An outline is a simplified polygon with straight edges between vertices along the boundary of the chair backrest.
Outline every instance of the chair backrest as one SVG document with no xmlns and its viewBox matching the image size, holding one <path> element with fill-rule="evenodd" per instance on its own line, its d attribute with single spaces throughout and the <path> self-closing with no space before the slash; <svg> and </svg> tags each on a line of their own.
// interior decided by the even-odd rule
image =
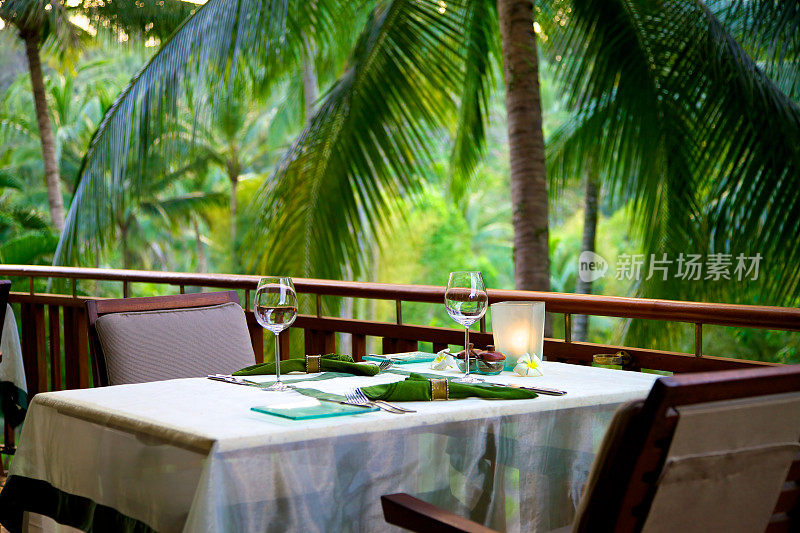
<svg viewBox="0 0 800 533">
<path fill-rule="evenodd" d="M 604 440 L 581 499 L 573 531 L 583 532 L 610 531 L 733 531 L 790 530 L 798 525 L 798 481 L 800 473 L 800 364 L 764 368 L 678 375 L 657 380 L 645 402 L 632 403 L 618 411 Z"/>
<path fill-rule="evenodd" d="M 0 340 L 2 340 L 2 334 L 8 300 L 11 284 L 10 280 L 0 280 Z"/>
<path fill-rule="evenodd" d="M 97 300 L 87 300 L 86 305 L 89 318 L 89 330 L 94 353 L 95 374 L 100 386 L 144 382 L 189 377 L 200 377 L 214 373 L 229 373 L 254 363 L 255 359 L 244 312 L 240 306 L 237 293 L 233 290 L 223 292 L 184 294 L 172 296 Z"/>
</svg>

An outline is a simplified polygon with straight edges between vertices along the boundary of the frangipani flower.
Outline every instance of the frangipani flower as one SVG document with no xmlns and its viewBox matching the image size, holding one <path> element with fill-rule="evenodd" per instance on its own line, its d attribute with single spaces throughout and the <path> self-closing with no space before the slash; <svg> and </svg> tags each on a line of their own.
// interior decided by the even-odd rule
<svg viewBox="0 0 800 533">
<path fill-rule="evenodd" d="M 452 354 L 446 349 L 437 353 L 436 357 L 430 364 L 430 368 L 434 370 L 444 370 L 453 369 L 458 370 L 457 364 Z"/>
<path fill-rule="evenodd" d="M 535 355 L 525 354 L 519 358 L 516 365 L 513 370 L 517 374 L 521 376 L 539 376 L 543 375 L 541 369 L 541 360 Z"/>
</svg>

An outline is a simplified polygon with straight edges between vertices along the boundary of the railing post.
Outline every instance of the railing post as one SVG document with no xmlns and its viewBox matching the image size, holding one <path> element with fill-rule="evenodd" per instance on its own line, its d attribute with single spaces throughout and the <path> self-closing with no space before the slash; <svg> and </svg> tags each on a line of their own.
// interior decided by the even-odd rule
<svg viewBox="0 0 800 533">
<path fill-rule="evenodd" d="M 361 361 L 366 354 L 366 335 L 352 333 L 351 347 L 353 358 L 357 361 Z"/>
<path fill-rule="evenodd" d="M 482 333 L 486 333 L 486 320 L 485 316 L 486 315 L 482 316 L 479 322 L 479 331 Z"/>
<path fill-rule="evenodd" d="M 571 313 L 564 313 L 564 339 L 566 343 L 572 343 L 571 332 Z"/>
<path fill-rule="evenodd" d="M 695 347 L 694 353 L 696 357 L 703 357 L 702 332 L 702 323 L 695 323 L 695 334 L 694 349 Z"/>
<path fill-rule="evenodd" d="M 123 298 L 128 298 L 129 296 L 129 282 L 127 281 L 123 281 Z"/>
<path fill-rule="evenodd" d="M 321 317 L 321 298 L 320 294 L 316 294 L 315 296 L 316 310 L 316 315 L 318 318 Z"/>
<path fill-rule="evenodd" d="M 71 278 L 72 297 L 77 299 L 77 278 Z"/>
<path fill-rule="evenodd" d="M 402 302 L 401 300 L 396 300 L 396 323 L 399 325 L 403 324 L 402 319 L 402 310 L 401 306 Z"/>
<path fill-rule="evenodd" d="M 60 309 L 58 305 L 49 305 L 48 309 L 50 348 L 49 352 L 50 356 L 50 360 L 51 390 L 56 391 L 63 389 L 61 370 L 61 340 Z"/>
<path fill-rule="evenodd" d="M 185 285 L 181 284 L 179 287 L 180 294 L 185 294 Z"/>
<path fill-rule="evenodd" d="M 286 329 L 280 333 L 278 337 L 278 341 L 280 346 L 280 356 L 281 360 L 286 360 L 290 359 L 291 355 L 290 350 L 290 329 Z"/>
<path fill-rule="evenodd" d="M 66 389 L 88 388 L 89 366 L 88 339 L 88 330 L 87 317 L 85 311 L 78 307 L 64 307 L 64 332 L 66 379 Z"/>
</svg>

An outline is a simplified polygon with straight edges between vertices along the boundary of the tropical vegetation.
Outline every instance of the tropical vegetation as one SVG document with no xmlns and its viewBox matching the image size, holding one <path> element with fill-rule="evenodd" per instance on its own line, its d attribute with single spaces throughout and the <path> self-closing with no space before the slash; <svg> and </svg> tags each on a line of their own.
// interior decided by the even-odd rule
<svg viewBox="0 0 800 533">
<path fill-rule="evenodd" d="M 797 264 L 800 190 L 796 182 L 800 128 L 798 51 L 800 18 L 788 3 L 734 0 L 698 2 L 635 0 L 452 0 L 379 0 L 358 4 L 336 0 L 210 0 L 199 7 L 178 2 L 78 2 L 2 0 L 3 40 L 18 34 L 30 67 L 5 80 L 0 108 L 0 210 L 0 232 L 20 242 L 37 242 L 30 260 L 134 267 L 254 272 L 279 271 L 294 275 L 442 284 L 442 272 L 458 267 L 482 268 L 492 286 L 754 303 L 796 305 L 800 274 Z M 688 282 L 675 276 L 628 279 L 615 278 L 616 258 L 641 253 L 647 273 L 650 258 L 724 254 L 734 265 L 737 255 L 760 256 L 761 275 L 744 283 L 732 276 Z M 626 333 L 646 342 L 688 344 L 685 332 L 598 319 L 589 324 L 578 321 L 577 337 L 607 341 Z M 791 360 L 799 352 L 796 338 L 756 333 L 758 354 L 737 349 L 737 333 L 722 332 L 708 340 L 727 353 Z M 577 255 L 591 249 L 609 260 L 609 275 L 593 283 L 579 282 Z M 63 232 L 52 192 L 55 180 L 68 208 Z M 132 69 L 120 41 L 139 44 L 139 62 Z M 117 73 L 112 83 L 86 81 L 105 68 Z M 411 310 L 422 322 L 440 321 L 435 312 Z M 381 314 L 381 308 L 348 311 Z M 38 75 L 34 62 L 46 59 Z"/>
</svg>

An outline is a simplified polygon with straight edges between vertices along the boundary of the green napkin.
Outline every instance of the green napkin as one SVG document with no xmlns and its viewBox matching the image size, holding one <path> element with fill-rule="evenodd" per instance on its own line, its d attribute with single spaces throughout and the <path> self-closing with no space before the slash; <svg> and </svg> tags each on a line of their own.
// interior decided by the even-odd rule
<svg viewBox="0 0 800 533">
<path fill-rule="evenodd" d="M 380 371 L 377 365 L 355 363 L 351 355 L 331 354 L 327 355 L 322 355 L 320 361 L 320 371 L 342 372 L 357 375 L 374 376 Z M 274 362 L 269 362 L 246 367 L 233 373 L 234 376 L 246 376 L 276 374 L 276 366 Z M 282 361 L 281 360 L 280 367 L 281 374 L 287 374 L 293 371 L 306 372 L 306 366 L 305 359 L 291 359 Z"/>
<path fill-rule="evenodd" d="M 406 380 L 388 384 L 370 386 L 361 388 L 365 395 L 372 400 L 399 401 L 431 401 L 431 385 L 427 378 L 422 375 L 412 373 Z M 449 399 L 460 399 L 470 397 L 477 397 L 491 399 L 535 399 L 538 395 L 532 391 L 508 387 L 501 387 L 455 383 L 449 381 Z"/>
</svg>

